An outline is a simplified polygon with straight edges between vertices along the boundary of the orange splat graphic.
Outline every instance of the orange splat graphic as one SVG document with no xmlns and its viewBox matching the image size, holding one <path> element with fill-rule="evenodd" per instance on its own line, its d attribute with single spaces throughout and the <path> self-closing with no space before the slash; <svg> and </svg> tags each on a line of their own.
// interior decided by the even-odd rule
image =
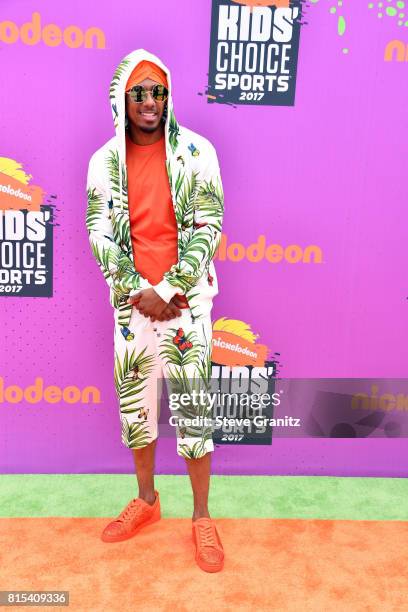
<svg viewBox="0 0 408 612">
<path fill-rule="evenodd" d="M 289 7 L 289 0 L 232 0 L 233 2 L 244 5 L 251 7 L 251 12 L 254 7 L 269 6 L 274 6 L 278 8 L 281 7 Z"/>
<path fill-rule="evenodd" d="M 237 335 L 224 331 L 213 331 L 212 361 L 219 364 L 231 366 L 253 365 L 254 366 L 264 366 L 267 356 L 268 350 L 267 345 L 252 343 Z M 237 345 L 242 350 L 242 351 L 237 350 Z"/>
<path fill-rule="evenodd" d="M 36 211 L 40 211 L 40 207 L 44 199 L 45 192 L 40 186 L 29 184 L 32 175 L 25 173 L 20 163 L 8 158 L 0 157 L 0 210 L 17 210 L 22 209 Z"/>
</svg>

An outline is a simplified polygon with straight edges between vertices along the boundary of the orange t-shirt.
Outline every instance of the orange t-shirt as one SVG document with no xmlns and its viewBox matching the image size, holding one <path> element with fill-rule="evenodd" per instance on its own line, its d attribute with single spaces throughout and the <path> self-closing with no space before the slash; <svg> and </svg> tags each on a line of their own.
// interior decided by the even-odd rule
<svg viewBox="0 0 408 612">
<path fill-rule="evenodd" d="M 178 243 L 177 226 L 166 166 L 165 136 L 151 145 L 139 145 L 134 143 L 126 132 L 126 160 L 128 171 L 128 195 L 131 237 L 135 269 L 153 285 L 161 281 L 165 272 L 169 271 L 172 265 L 178 262 Z"/>
</svg>

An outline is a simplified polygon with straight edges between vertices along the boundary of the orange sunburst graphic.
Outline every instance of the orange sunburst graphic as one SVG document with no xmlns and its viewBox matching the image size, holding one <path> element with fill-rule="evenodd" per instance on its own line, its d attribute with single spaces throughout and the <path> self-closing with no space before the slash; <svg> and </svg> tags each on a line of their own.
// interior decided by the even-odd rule
<svg viewBox="0 0 408 612">
<path fill-rule="evenodd" d="M 232 0 L 233 2 L 244 5 L 249 6 L 251 10 L 255 7 L 274 6 L 278 8 L 283 7 L 289 7 L 289 0 Z"/>
<path fill-rule="evenodd" d="M 25 172 L 21 163 L 9 158 L 4 157 L 0 157 L 0 210 L 17 210 L 22 209 L 34 211 L 40 211 L 40 206 L 43 202 L 45 192 L 40 186 L 29 184 L 32 175 Z"/>
<path fill-rule="evenodd" d="M 256 343 L 258 335 L 252 332 L 250 325 L 242 321 L 233 319 L 229 319 L 222 317 L 213 323 L 212 344 L 212 361 L 216 363 L 233 367 L 243 365 L 264 366 L 267 359 L 268 347 L 265 345 Z"/>
</svg>

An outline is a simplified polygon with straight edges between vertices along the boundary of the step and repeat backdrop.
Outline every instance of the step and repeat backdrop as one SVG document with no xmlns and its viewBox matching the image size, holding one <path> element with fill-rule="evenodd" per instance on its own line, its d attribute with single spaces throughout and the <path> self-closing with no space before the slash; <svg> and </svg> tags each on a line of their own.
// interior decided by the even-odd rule
<svg viewBox="0 0 408 612">
<path fill-rule="evenodd" d="M 0 470 L 4 473 L 127 472 L 133 468 L 131 453 L 121 444 L 119 410 L 114 386 L 113 313 L 105 281 L 92 254 L 85 225 L 87 168 L 92 153 L 114 135 L 108 85 L 121 58 L 140 47 L 158 56 L 171 70 L 174 108 L 178 122 L 210 139 L 217 151 L 225 193 L 225 213 L 221 243 L 215 260 L 220 290 L 213 307 L 213 374 L 226 392 L 263 391 L 275 400 L 267 407 L 229 406 L 216 432 L 213 472 L 228 474 L 288 474 L 406 476 L 408 452 L 405 442 L 408 407 L 407 348 L 408 292 L 406 242 L 407 192 L 408 2 L 348 0 L 212 0 L 98 1 L 59 3 L 48 0 L 2 0 L 0 18 L 0 54 L 2 69 L 0 100 L 0 297 L 1 341 L 0 384 Z M 160 473 L 183 473 L 184 460 L 176 454 L 175 431 L 166 426 L 166 404 L 164 400 L 157 463 Z"/>
</svg>

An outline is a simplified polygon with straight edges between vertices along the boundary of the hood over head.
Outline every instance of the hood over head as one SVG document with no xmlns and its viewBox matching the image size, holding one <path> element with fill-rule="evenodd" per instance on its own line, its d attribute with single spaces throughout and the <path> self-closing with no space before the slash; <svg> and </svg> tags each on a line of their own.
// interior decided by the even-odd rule
<svg viewBox="0 0 408 612">
<path fill-rule="evenodd" d="M 143 49 L 139 49 L 130 53 L 121 60 L 114 73 L 110 86 L 109 95 L 116 134 L 118 141 L 119 152 L 122 159 L 125 159 L 126 148 L 125 135 L 125 92 L 127 83 L 133 71 L 138 64 L 143 61 L 151 62 L 155 64 L 165 73 L 168 84 L 167 115 L 165 125 L 165 129 L 166 149 L 169 148 L 173 154 L 177 146 L 177 140 L 179 127 L 175 117 L 173 105 L 172 94 L 171 75 L 169 70 L 162 62 L 159 58 Z"/>
<path fill-rule="evenodd" d="M 126 174 L 126 167 L 125 108 L 125 92 L 128 81 L 133 71 L 139 63 L 145 61 L 154 63 L 164 72 L 167 79 L 168 87 L 167 109 L 165 125 L 165 135 L 166 155 L 167 159 L 173 155 L 177 147 L 179 131 L 179 126 L 175 117 L 172 98 L 172 94 L 171 75 L 169 70 L 158 57 L 143 49 L 137 49 L 124 57 L 119 64 L 116 69 L 110 84 L 109 96 L 110 100 L 115 130 L 118 143 L 119 161 L 121 167 L 124 171 L 119 171 L 120 183 L 120 198 L 122 202 L 122 188 L 123 178 L 122 174 Z"/>
<path fill-rule="evenodd" d="M 126 91 L 135 85 L 139 84 L 145 79 L 149 78 L 163 85 L 168 89 L 168 83 L 166 74 L 157 64 L 144 60 L 139 62 L 132 72 L 126 84 Z"/>
</svg>

